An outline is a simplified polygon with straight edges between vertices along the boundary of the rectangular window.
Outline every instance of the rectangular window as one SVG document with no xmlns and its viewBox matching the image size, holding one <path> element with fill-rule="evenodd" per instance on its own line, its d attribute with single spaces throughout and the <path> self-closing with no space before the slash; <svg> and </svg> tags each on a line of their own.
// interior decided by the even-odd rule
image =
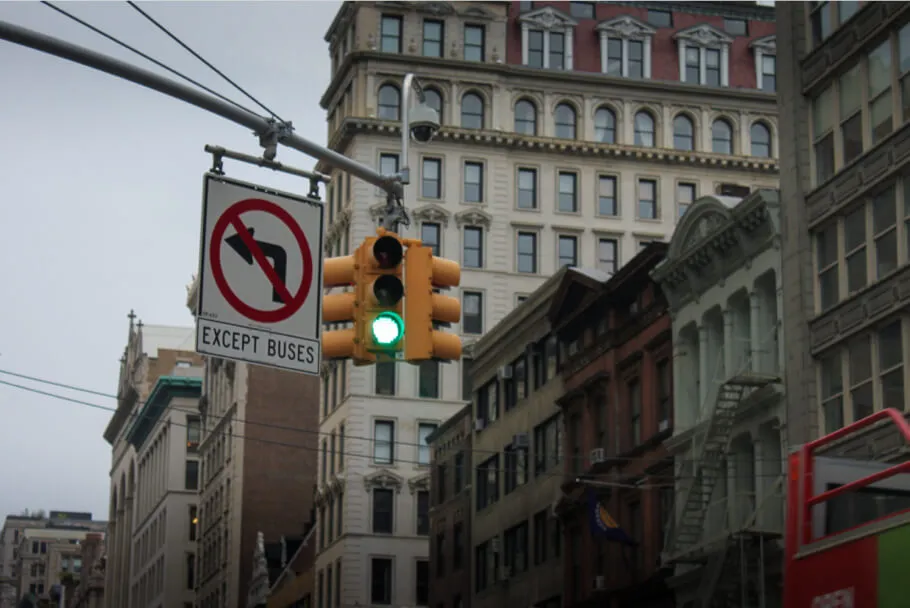
<svg viewBox="0 0 910 608">
<path fill-rule="evenodd" d="M 872 203 L 872 216 L 876 280 L 880 279 L 898 268 L 898 262 L 897 214 L 896 193 L 893 185 L 874 196 Z"/>
<path fill-rule="evenodd" d="M 647 22 L 651 25 L 657 28 L 665 28 L 672 27 L 673 23 L 672 19 L 672 15 L 671 11 L 650 9 L 647 12 Z"/>
<path fill-rule="evenodd" d="M 861 206 L 844 218 L 844 246 L 847 281 L 847 294 L 849 295 L 861 289 L 867 285 L 866 212 L 866 206 Z"/>
<path fill-rule="evenodd" d="M 378 362 L 374 365 L 375 379 L 375 395 L 395 396 L 396 392 L 396 364 L 393 362 Z"/>
<path fill-rule="evenodd" d="M 618 267 L 618 240 L 611 238 L 600 238 L 598 241 L 598 259 L 597 268 L 611 277 L 616 271 Z"/>
<path fill-rule="evenodd" d="M 904 409 L 906 404 L 903 378 L 904 374 L 903 368 L 902 333 L 901 321 L 897 320 L 878 331 L 878 354 L 882 401 L 882 408 L 895 408 Z"/>
<path fill-rule="evenodd" d="M 658 219 L 658 212 L 656 196 L 657 196 L 657 181 L 649 179 L 640 179 L 638 182 L 638 193 L 639 197 L 638 204 L 639 219 Z"/>
<path fill-rule="evenodd" d="M 529 168 L 519 168 L 517 180 L 518 182 L 518 208 L 523 209 L 537 209 L 537 170 Z"/>
<path fill-rule="evenodd" d="M 893 129 L 891 88 L 892 52 L 890 40 L 887 40 L 868 55 L 868 92 L 871 135 L 871 144 L 875 145 L 891 133 Z"/>
<path fill-rule="evenodd" d="M 632 447 L 640 445 L 642 441 L 642 403 L 641 386 L 638 380 L 628 383 L 628 389 L 630 409 Z"/>
<path fill-rule="evenodd" d="M 198 513 L 197 506 L 191 505 L 189 508 L 189 541 L 197 541 L 198 517 Z"/>
<path fill-rule="evenodd" d="M 345 427 L 342 423 L 339 428 L 339 441 L 338 464 L 338 470 L 343 472 L 344 468 L 345 444 Z"/>
<path fill-rule="evenodd" d="M 421 240 L 424 246 L 431 247 L 433 256 L 440 256 L 440 224 L 425 222 L 421 224 Z"/>
<path fill-rule="evenodd" d="M 544 68 L 544 32 L 541 30 L 530 30 L 528 34 L 528 66 L 535 68 Z"/>
<path fill-rule="evenodd" d="M 454 524 L 453 529 L 453 570 L 459 570 L 462 566 L 464 557 L 464 541 L 465 543 L 463 524 L 459 522 Z"/>
<path fill-rule="evenodd" d="M 464 164 L 464 198 L 465 202 L 474 203 L 479 203 L 483 202 L 484 196 L 483 180 L 484 174 L 484 168 L 482 163 L 478 162 L 466 161 Z"/>
<path fill-rule="evenodd" d="M 436 20 L 424 20 L 423 25 L 423 56 L 432 57 L 443 57 L 444 43 L 444 22 Z"/>
<path fill-rule="evenodd" d="M 391 534 L 393 530 L 394 489 L 386 489 L 374 488 L 372 492 L 373 503 L 372 508 L 372 532 L 379 534 Z"/>
<path fill-rule="evenodd" d="M 818 282 L 817 286 L 820 312 L 823 312 L 836 304 L 839 300 L 838 253 L 838 227 L 836 222 L 832 222 L 815 235 L 816 253 L 816 263 Z"/>
<path fill-rule="evenodd" d="M 511 569 L 513 575 L 521 574 L 527 571 L 528 567 L 528 523 L 525 521 L 505 531 L 503 535 L 504 545 L 504 564 Z"/>
<path fill-rule="evenodd" d="M 763 55 L 761 63 L 761 87 L 763 91 L 775 93 L 776 91 L 776 56 L 772 55 Z"/>
<path fill-rule="evenodd" d="M 425 560 L 419 560 L 416 565 L 416 604 L 419 606 L 429 606 L 429 562 Z"/>
<path fill-rule="evenodd" d="M 708 86 L 721 86 L 721 54 L 719 50 L 715 49 L 705 49 L 705 84 Z"/>
<path fill-rule="evenodd" d="M 190 490 L 198 490 L 199 472 L 199 462 L 196 460 L 187 460 L 185 464 L 185 489 Z"/>
<path fill-rule="evenodd" d="M 399 169 L 399 158 L 398 154 L 386 153 L 382 153 L 380 156 L 380 172 L 384 175 L 393 175 L 398 173 Z"/>
<path fill-rule="evenodd" d="M 617 181 L 615 176 L 602 176 L 598 176 L 598 214 L 604 216 L 618 216 L 617 201 Z"/>
<path fill-rule="evenodd" d="M 462 333 L 469 334 L 481 334 L 483 331 L 483 297 L 481 293 L 477 292 L 463 292 L 463 308 Z"/>
<path fill-rule="evenodd" d="M 724 18 L 724 31 L 725 31 L 732 36 L 747 36 L 748 32 L 747 21 L 743 19 L 728 18 Z"/>
<path fill-rule="evenodd" d="M 186 441 L 187 451 L 193 453 L 198 451 L 199 444 L 201 440 L 201 433 L 200 418 L 197 416 L 187 416 Z"/>
<path fill-rule="evenodd" d="M 558 174 L 558 210 L 561 212 L 578 212 L 577 203 L 577 174 L 573 172 L 568 172 L 560 171 Z"/>
<path fill-rule="evenodd" d="M 484 61 L 485 55 L 485 28 L 481 25 L 477 25 L 469 24 L 464 26 L 464 59 L 467 61 L 476 61 L 480 62 Z"/>
<path fill-rule="evenodd" d="M 594 19 L 595 15 L 594 4 L 591 2 L 579 2 L 573 1 L 569 3 L 570 14 L 573 18 L 580 19 Z"/>
<path fill-rule="evenodd" d="M 845 165 L 851 162 L 862 154 L 864 149 L 862 119 L 862 91 L 860 67 L 858 63 L 842 75 L 839 80 L 840 127 L 843 151 L 843 161 Z M 823 124 L 818 128 L 824 128 Z"/>
<path fill-rule="evenodd" d="M 833 29 L 833 22 L 831 12 L 831 3 L 827 1 L 816 1 L 812 6 L 810 14 L 810 18 L 812 34 L 812 40 L 813 46 L 817 46 L 827 38 L 831 33 Z"/>
<path fill-rule="evenodd" d="M 473 390 L 472 386 L 471 367 L 472 360 L 470 358 L 462 357 L 461 364 L 462 379 L 461 386 L 461 399 L 464 401 L 470 401 Z"/>
<path fill-rule="evenodd" d="M 497 454 L 488 459 L 479 465 L 476 472 L 477 501 L 476 510 L 479 511 L 497 502 L 499 498 L 499 455 Z"/>
<path fill-rule="evenodd" d="M 627 77 L 635 79 L 640 79 L 644 77 L 644 67 L 645 63 L 644 50 L 644 45 L 643 41 L 635 40 L 628 40 L 628 72 Z"/>
<path fill-rule="evenodd" d="M 429 535 L 429 530 L 430 526 L 429 517 L 430 500 L 429 491 L 417 491 L 417 509 L 416 534 L 424 536 Z"/>
<path fill-rule="evenodd" d="M 698 47 L 687 46 L 685 49 L 685 82 L 697 84 L 701 82 L 701 59 L 700 51 Z"/>
<path fill-rule="evenodd" d="M 853 409 L 853 422 L 872 414 L 874 410 L 874 398 L 872 362 L 871 357 L 871 340 L 869 334 L 853 340 L 847 347 L 850 388 L 850 393 Z"/>
<path fill-rule="evenodd" d="M 483 233 L 482 228 L 466 226 L 463 230 L 464 247 L 463 248 L 463 266 L 467 268 L 483 268 Z"/>
<path fill-rule="evenodd" d="M 418 377 L 419 381 L 418 394 L 420 398 L 435 399 L 439 398 L 439 365 L 438 361 L 429 360 L 420 362 L 418 368 Z"/>
<path fill-rule="evenodd" d="M 623 40 L 613 37 L 609 37 L 607 43 L 607 74 L 613 76 L 622 76 L 623 48 Z"/>
<path fill-rule="evenodd" d="M 669 422 L 672 411 L 672 371 L 671 362 L 666 359 L 659 362 L 656 367 L 657 377 L 657 405 L 658 433 L 667 430 L 659 427 L 665 423 L 669 426 Z"/>
<path fill-rule="evenodd" d="M 558 263 L 559 267 L 565 266 L 576 267 L 578 262 L 577 247 L 577 238 L 573 236 L 558 236 L 558 254 L 559 258 Z"/>
<path fill-rule="evenodd" d="M 843 414 L 843 400 L 844 386 L 840 352 L 836 351 L 821 359 L 819 363 L 821 382 L 821 399 L 825 422 L 825 434 L 830 433 L 842 428 L 844 423 Z"/>
<path fill-rule="evenodd" d="M 370 600 L 372 604 L 383 605 L 391 605 L 392 585 L 392 560 L 388 558 L 372 558 L 371 565 L 371 591 Z"/>
<path fill-rule="evenodd" d="M 523 273 L 537 273 L 537 234 L 529 232 L 519 232 L 517 235 L 517 262 L 518 272 Z"/>
<path fill-rule="evenodd" d="M 551 30 L 549 34 L 550 51 L 549 56 L 549 68 L 559 70 L 565 69 L 565 46 L 566 44 L 565 35 L 559 32 Z"/>
<path fill-rule="evenodd" d="M 192 552 L 185 555 L 186 573 L 186 589 L 191 590 L 195 589 L 195 556 Z"/>
<path fill-rule="evenodd" d="M 445 541 L 445 532 L 441 532 L 436 535 L 435 544 L 435 560 L 437 565 L 436 572 L 437 577 L 440 578 L 445 575 L 446 548 Z"/>
<path fill-rule="evenodd" d="M 832 176 L 835 170 L 833 125 L 834 121 L 833 87 L 828 86 L 812 103 L 813 123 L 813 146 L 816 165 L 815 169 L 816 185 L 820 185 Z"/>
<path fill-rule="evenodd" d="M 682 217 L 696 198 L 696 183 L 681 182 L 677 184 L 677 205 L 679 217 Z"/>
<path fill-rule="evenodd" d="M 381 32 L 380 51 L 390 53 L 402 53 L 402 48 L 401 40 L 402 34 L 402 18 L 398 16 L 393 16 L 383 15 L 381 19 Z"/>
<path fill-rule="evenodd" d="M 427 439 L 438 427 L 438 425 L 434 423 L 419 423 L 418 428 L 418 443 L 419 447 L 418 460 L 419 464 L 424 465 L 429 465 L 431 460 L 430 448 Z"/>
<path fill-rule="evenodd" d="M 422 162 L 422 171 L 421 194 L 422 198 L 435 199 L 441 199 L 441 167 L 442 163 L 441 159 L 435 158 L 424 158 Z"/>
<path fill-rule="evenodd" d="M 395 436 L 394 422 L 390 421 L 380 421 L 378 420 L 374 422 L 374 449 L 373 459 L 375 464 L 394 464 L 394 434 Z"/>
</svg>

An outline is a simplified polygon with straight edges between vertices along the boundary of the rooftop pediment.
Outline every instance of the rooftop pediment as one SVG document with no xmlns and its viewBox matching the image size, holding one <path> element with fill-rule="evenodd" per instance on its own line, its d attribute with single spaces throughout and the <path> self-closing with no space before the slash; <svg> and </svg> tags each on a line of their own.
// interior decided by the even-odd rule
<svg viewBox="0 0 910 608">
<path fill-rule="evenodd" d="M 456 221 L 459 226 L 467 224 L 468 225 L 479 225 L 489 227 L 492 223 L 492 216 L 481 209 L 471 209 L 460 212 L 455 215 Z"/>
<path fill-rule="evenodd" d="M 776 35 L 769 35 L 752 41 L 749 46 L 754 50 L 760 50 L 762 53 L 770 55 L 776 55 Z"/>
<path fill-rule="evenodd" d="M 610 36 L 634 39 L 652 36 L 657 32 L 654 28 L 631 16 L 622 16 L 603 21 L 597 24 L 595 31 L 604 32 Z"/>
<path fill-rule="evenodd" d="M 577 22 L 568 15 L 550 6 L 531 11 L 519 17 L 519 21 L 523 24 L 527 24 L 532 27 L 548 30 L 554 29 L 559 30 L 576 26 Z"/>
<path fill-rule="evenodd" d="M 692 44 L 705 47 L 713 47 L 731 44 L 733 39 L 726 33 L 708 24 L 700 24 L 679 31 L 674 35 L 674 39 L 679 40 L 684 40 Z"/>
<path fill-rule="evenodd" d="M 404 483 L 403 478 L 388 469 L 379 469 L 379 470 L 364 477 L 363 479 L 367 491 L 371 491 L 374 489 L 394 489 L 396 493 L 400 491 Z"/>
</svg>

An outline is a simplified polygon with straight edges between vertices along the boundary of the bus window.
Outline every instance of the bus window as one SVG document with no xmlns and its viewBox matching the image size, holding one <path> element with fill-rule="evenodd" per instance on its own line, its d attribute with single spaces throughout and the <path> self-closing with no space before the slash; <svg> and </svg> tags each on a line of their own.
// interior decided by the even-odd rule
<svg viewBox="0 0 910 608">
<path fill-rule="evenodd" d="M 896 512 L 910 509 L 910 490 L 903 490 L 867 487 L 835 497 L 825 502 L 825 518 L 824 535 L 834 534 L 875 520 Z M 832 490 L 844 484 L 826 484 L 826 490 Z"/>
</svg>

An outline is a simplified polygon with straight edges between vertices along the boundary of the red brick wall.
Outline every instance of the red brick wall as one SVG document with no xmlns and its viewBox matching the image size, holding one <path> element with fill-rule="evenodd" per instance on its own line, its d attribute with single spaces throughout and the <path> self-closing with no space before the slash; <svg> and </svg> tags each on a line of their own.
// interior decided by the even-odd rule
<svg viewBox="0 0 910 608">
<path fill-rule="evenodd" d="M 313 505 L 317 468 L 318 410 L 320 399 L 319 378 L 250 364 L 244 435 L 244 456 L 240 579 L 237 583 L 241 602 L 245 602 L 252 574 L 253 558 L 257 532 L 262 532 L 267 542 L 278 541 L 282 535 L 302 535 Z M 306 429 L 313 432 L 299 432 L 292 429 Z"/>
</svg>

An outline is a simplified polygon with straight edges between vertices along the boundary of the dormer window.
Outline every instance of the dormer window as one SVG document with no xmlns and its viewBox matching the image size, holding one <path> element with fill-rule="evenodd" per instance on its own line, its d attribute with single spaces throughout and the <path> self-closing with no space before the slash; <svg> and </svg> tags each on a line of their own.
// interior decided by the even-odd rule
<svg viewBox="0 0 910 608">
<path fill-rule="evenodd" d="M 703 24 L 679 31 L 675 36 L 678 43 L 680 82 L 710 86 L 729 86 L 729 51 L 732 38 L 725 33 L 707 24 Z"/>
<path fill-rule="evenodd" d="M 598 24 L 595 29 L 599 32 L 602 72 L 609 75 L 631 78 L 651 78 L 651 41 L 656 29 L 630 16 L 622 16 Z"/>
<path fill-rule="evenodd" d="M 529 67 L 565 70 L 573 70 L 573 53 L 574 27 L 578 24 L 575 20 L 556 9 L 548 6 L 519 16 L 522 30 L 522 64 Z"/>
<path fill-rule="evenodd" d="M 768 92 L 776 92 L 776 36 L 772 35 L 754 40 L 750 45 L 753 50 L 755 59 L 756 81 L 756 88 Z"/>
</svg>

